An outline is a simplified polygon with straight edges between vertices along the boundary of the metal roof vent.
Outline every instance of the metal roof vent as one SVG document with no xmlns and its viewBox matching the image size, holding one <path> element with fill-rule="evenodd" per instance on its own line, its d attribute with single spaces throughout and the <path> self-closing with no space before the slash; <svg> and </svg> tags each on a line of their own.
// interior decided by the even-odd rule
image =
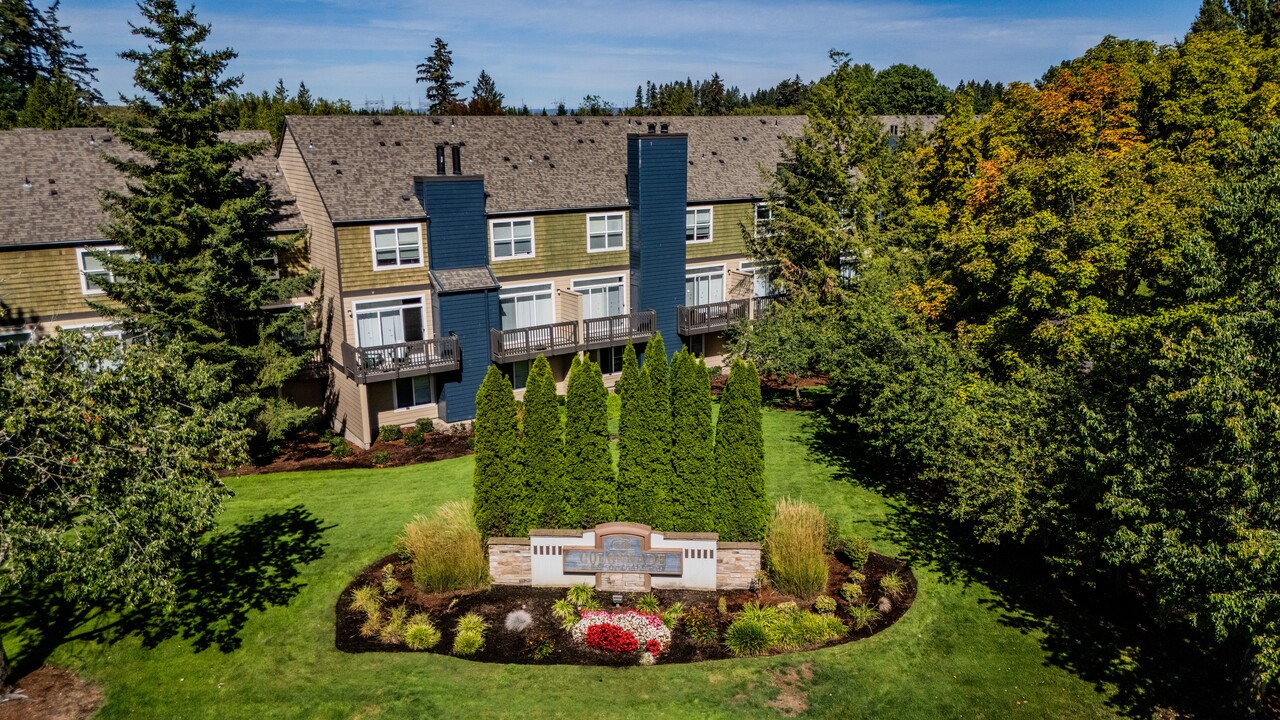
<svg viewBox="0 0 1280 720">
<path fill-rule="evenodd" d="M 380 126 L 383 124 L 381 118 L 375 116 L 372 120 L 372 124 L 375 126 Z"/>
<path fill-rule="evenodd" d="M 660 128 L 660 134 L 669 134 L 669 123 L 661 123 Z"/>
<path fill-rule="evenodd" d="M 650 135 L 656 133 L 656 123 L 648 123 L 647 127 L 647 131 Z"/>
<path fill-rule="evenodd" d="M 24 190 L 32 190 L 33 185 L 29 178 L 25 178 L 22 186 Z"/>
<path fill-rule="evenodd" d="M 89 143 L 92 147 L 92 145 L 96 145 L 96 141 L 95 136 L 91 134 L 89 138 Z"/>
</svg>

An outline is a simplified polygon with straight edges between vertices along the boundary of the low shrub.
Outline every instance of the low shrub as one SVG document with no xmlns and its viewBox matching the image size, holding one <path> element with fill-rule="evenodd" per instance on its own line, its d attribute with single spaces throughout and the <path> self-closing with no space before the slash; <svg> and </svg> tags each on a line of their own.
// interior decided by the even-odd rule
<svg viewBox="0 0 1280 720">
<path fill-rule="evenodd" d="M 404 435 L 402 428 L 397 424 L 380 426 L 378 435 L 380 440 L 384 442 L 390 442 L 403 439 Z"/>
<path fill-rule="evenodd" d="M 640 612 L 654 615 L 658 614 L 660 605 L 657 597 L 652 593 L 647 593 L 636 600 L 635 605 L 636 610 Z"/>
<path fill-rule="evenodd" d="M 390 453 L 385 450 L 378 450 L 373 453 L 372 458 L 372 462 L 375 466 L 386 465 L 390 460 Z"/>
<path fill-rule="evenodd" d="M 722 596 L 718 598 L 717 608 L 720 615 L 724 615 L 728 613 L 727 603 L 727 599 Z"/>
<path fill-rule="evenodd" d="M 525 643 L 526 653 L 531 659 L 540 660 L 549 656 L 555 650 L 555 641 L 548 635 L 540 633 L 526 638 Z"/>
<path fill-rule="evenodd" d="M 833 615 L 837 608 L 837 602 L 835 599 L 825 595 L 821 595 L 814 601 L 814 609 L 818 612 L 824 615 Z"/>
<path fill-rule="evenodd" d="M 589 646 L 612 652 L 623 653 L 635 652 L 640 645 L 633 634 L 613 624 L 603 623 L 588 627 L 585 637 L 585 643 Z"/>
<path fill-rule="evenodd" d="M 711 612 L 700 607 L 692 607 L 684 614 L 683 621 L 686 632 L 695 643 L 705 645 L 714 645 L 719 641 L 718 628 L 715 619 Z"/>
<path fill-rule="evenodd" d="M 856 583 L 860 584 L 866 581 L 866 576 L 863 572 L 855 570 L 856 571 L 851 572 L 848 579 L 848 582 Z"/>
<path fill-rule="evenodd" d="M 409 523 L 398 541 L 411 557 L 414 583 L 425 592 L 473 589 L 484 585 L 487 577 L 487 564 L 481 535 L 477 527 L 468 502 L 454 501 L 442 505 L 432 517 L 419 516 Z"/>
<path fill-rule="evenodd" d="M 859 584 L 853 583 L 844 583 L 841 588 L 841 596 L 847 601 L 851 603 L 853 602 L 862 595 L 862 588 Z"/>
<path fill-rule="evenodd" d="M 560 619 L 564 629 L 571 630 L 577 623 L 580 619 L 580 613 L 578 609 L 568 598 L 556 600 L 553 604 L 552 609 L 553 615 Z"/>
<path fill-rule="evenodd" d="M 593 604 L 598 604 L 596 598 L 594 589 L 589 585 L 585 583 L 575 583 L 567 591 L 567 598 L 575 607 L 583 608 Z"/>
<path fill-rule="evenodd" d="M 871 549 L 870 543 L 867 539 L 860 536 L 852 535 L 847 535 L 842 540 L 842 544 L 844 552 L 847 557 L 852 568 L 856 571 L 864 567 L 868 560 Z"/>
<path fill-rule="evenodd" d="M 739 617 L 726 629 L 724 637 L 724 644 L 731 653 L 737 656 L 746 656 L 763 654 L 768 651 L 771 645 L 769 634 L 763 624 L 754 619 Z"/>
<path fill-rule="evenodd" d="M 339 438 L 332 444 L 330 453 L 332 458 L 337 459 L 344 459 L 354 455 L 354 450 L 345 439 Z"/>
<path fill-rule="evenodd" d="M 456 627 L 455 637 L 452 650 L 455 655 L 462 656 L 473 655 L 484 647 L 484 632 L 487 626 L 482 617 L 475 613 L 468 613 L 460 618 Z"/>
<path fill-rule="evenodd" d="M 882 592 L 891 597 L 896 597 L 902 592 L 905 587 L 905 582 L 899 573 L 895 571 L 888 573 L 880 578 L 879 585 Z"/>
<path fill-rule="evenodd" d="M 640 648 L 649 648 L 655 640 L 660 651 L 664 651 L 671 644 L 671 631 L 655 616 L 628 610 L 617 613 L 602 611 L 589 611 L 584 613 L 581 622 L 574 627 L 571 634 L 575 641 L 614 652 L 634 652 Z"/>
<path fill-rule="evenodd" d="M 423 445 L 425 442 L 425 434 L 416 428 L 405 434 L 404 441 L 406 446 L 414 447 Z"/>
<path fill-rule="evenodd" d="M 674 630 L 684 615 L 684 607 L 682 602 L 676 602 L 660 613 L 660 618 L 663 624 L 668 628 Z"/>
<path fill-rule="evenodd" d="M 868 627 L 880 618 L 880 613 L 876 610 L 865 604 L 858 604 L 849 606 L 849 616 L 856 629 L 863 629 Z"/>
<path fill-rule="evenodd" d="M 399 581 L 394 577 L 395 567 L 391 564 L 387 564 L 383 569 L 383 579 L 381 583 L 381 588 L 383 595 L 389 597 L 399 590 Z"/>
<path fill-rule="evenodd" d="M 441 639 L 441 633 L 430 620 L 427 613 L 418 613 L 411 617 L 408 621 L 404 636 L 405 645 L 412 650 L 427 650 L 438 644 Z"/>
<path fill-rule="evenodd" d="M 420 418 L 415 421 L 415 429 L 424 434 L 430 433 L 436 430 L 434 420 L 427 418 Z"/>
<path fill-rule="evenodd" d="M 774 586 L 785 594 L 807 599 L 816 597 L 826 586 L 828 574 L 824 545 L 827 523 L 820 509 L 813 505 L 783 498 L 776 506 L 766 543 L 766 551 L 770 573 Z"/>
<path fill-rule="evenodd" d="M 794 629 L 794 635 L 800 647 L 825 643 L 844 636 L 848 630 L 844 623 L 834 616 L 800 612 L 793 621 Z"/>
<path fill-rule="evenodd" d="M 398 606 L 391 609 L 388 615 L 387 620 L 379 632 L 380 641 L 387 644 L 398 644 L 403 642 L 407 618 L 407 608 L 403 606 Z"/>
</svg>

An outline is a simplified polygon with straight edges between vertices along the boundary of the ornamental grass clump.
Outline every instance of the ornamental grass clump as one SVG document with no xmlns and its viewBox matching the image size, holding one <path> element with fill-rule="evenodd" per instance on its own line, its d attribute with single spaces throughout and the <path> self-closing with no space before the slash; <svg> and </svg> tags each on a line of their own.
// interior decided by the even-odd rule
<svg viewBox="0 0 1280 720">
<path fill-rule="evenodd" d="M 404 635 L 404 642 L 409 649 L 417 651 L 430 649 L 439 643 L 441 639 L 441 633 L 430 620 L 428 613 L 417 613 L 408 619 Z"/>
<path fill-rule="evenodd" d="M 365 619 L 359 631 L 362 637 L 371 638 L 378 635 L 383 626 L 382 597 L 379 589 L 373 586 L 365 586 L 354 591 L 348 609 L 365 613 Z"/>
<path fill-rule="evenodd" d="M 904 590 L 906 583 L 898 572 L 894 571 L 882 576 L 879 582 L 879 587 L 884 594 L 891 597 L 896 597 Z"/>
<path fill-rule="evenodd" d="M 378 634 L 380 641 L 386 644 L 400 644 L 404 639 L 408 609 L 404 606 L 398 606 L 391 609 L 384 624 Z"/>
<path fill-rule="evenodd" d="M 839 619 L 828 615 L 821 615 L 801 610 L 793 603 L 784 603 L 777 606 L 763 606 L 753 601 L 745 605 L 725 632 L 724 644 L 734 655 L 757 655 L 773 650 L 792 650 L 828 642 L 845 635 L 848 629 Z"/>
<path fill-rule="evenodd" d="M 827 558 L 824 549 L 827 522 L 821 510 L 813 505 L 784 498 L 777 503 L 766 543 L 766 555 L 773 584 L 779 591 L 792 596 L 808 599 L 814 598 L 825 589 L 828 576 Z"/>
<path fill-rule="evenodd" d="M 484 646 L 484 631 L 488 628 L 482 617 L 475 613 L 468 613 L 459 619 L 457 624 L 453 646 L 453 654 L 460 656 L 470 656 L 480 651 Z"/>
<path fill-rule="evenodd" d="M 487 566 L 481 536 L 468 503 L 463 500 L 443 504 L 432 517 L 418 516 L 408 524 L 398 541 L 411 558 L 414 583 L 425 592 L 437 592 L 473 589 L 485 585 L 487 577 Z"/>
<path fill-rule="evenodd" d="M 856 604 L 849 607 L 849 616 L 856 629 L 865 629 L 880 618 L 880 613 L 876 610 L 865 604 Z"/>
</svg>

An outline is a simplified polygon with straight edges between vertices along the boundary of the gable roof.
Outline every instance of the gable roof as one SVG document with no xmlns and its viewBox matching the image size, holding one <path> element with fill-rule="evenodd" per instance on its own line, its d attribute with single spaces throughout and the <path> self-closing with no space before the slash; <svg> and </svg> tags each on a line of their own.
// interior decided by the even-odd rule
<svg viewBox="0 0 1280 720">
<path fill-rule="evenodd" d="M 334 222 L 389 220 L 423 216 L 422 208 L 414 193 L 413 177 L 436 174 L 436 145 L 461 143 L 461 173 L 484 176 L 488 213 L 528 212 L 627 206 L 627 134 L 646 134 L 650 122 L 688 136 L 688 199 L 690 203 L 763 197 L 769 184 L 761 170 L 771 172 L 782 157 L 783 137 L 799 135 L 807 119 L 803 116 L 641 117 L 561 117 L 288 116 L 284 142 L 295 142 Z M 451 151 L 446 152 L 446 172 L 453 173 Z"/>
<path fill-rule="evenodd" d="M 53 131 L 22 129 L 0 132 L 0 239 L 0 247 L 18 247 L 43 244 L 95 242 L 103 239 L 101 228 L 108 218 L 100 206 L 99 191 L 105 189 L 125 191 L 125 177 L 105 160 L 105 154 L 133 160 L 142 157 L 105 128 L 77 128 Z M 283 174 L 278 176 L 276 162 L 269 149 L 247 160 L 244 170 L 247 177 L 268 183 L 272 197 L 278 204 L 278 213 L 271 227 L 280 232 L 300 230 L 303 226 Z M 221 134 L 223 138 L 239 142 L 270 142 L 269 134 L 264 131 L 235 131 Z"/>
</svg>

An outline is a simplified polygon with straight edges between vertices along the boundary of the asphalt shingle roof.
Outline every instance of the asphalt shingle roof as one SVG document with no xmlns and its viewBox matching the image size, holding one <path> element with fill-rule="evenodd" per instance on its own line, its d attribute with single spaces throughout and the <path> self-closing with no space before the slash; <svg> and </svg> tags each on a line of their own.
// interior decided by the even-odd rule
<svg viewBox="0 0 1280 720">
<path fill-rule="evenodd" d="M 431 270 L 431 276 L 438 292 L 447 293 L 472 291 L 486 289 L 498 289 L 500 285 L 487 265 L 477 267 L 437 270 Z"/>
<path fill-rule="evenodd" d="M 626 206 L 627 134 L 646 133 L 650 122 L 671 132 L 688 134 L 688 199 L 690 203 L 764 196 L 768 183 L 762 171 L 771 172 L 781 158 L 784 136 L 800 134 L 806 120 L 804 116 L 752 117 L 558 117 L 290 116 L 286 122 L 334 222 L 420 217 L 423 211 L 414 194 L 413 177 L 436 174 L 436 145 L 461 143 L 461 172 L 467 175 L 484 174 L 488 213 L 496 213 Z M 452 175 L 452 154 L 446 151 L 446 170 Z"/>
<path fill-rule="evenodd" d="M 79 128 L 54 131 L 23 129 L 0 132 L 0 219 L 0 246 L 24 246 L 51 243 L 70 243 L 103 240 L 101 228 L 107 218 L 100 205 L 99 191 L 103 189 L 125 190 L 125 178 L 104 159 L 105 154 L 123 158 L 139 158 L 138 154 L 104 128 Z M 276 162 L 270 148 L 246 162 L 245 175 L 268 183 L 280 211 L 272 226 L 279 231 L 302 229 L 303 225 L 284 177 L 277 174 Z M 257 131 L 224 132 L 224 137 L 239 142 L 269 142 L 269 133 Z"/>
</svg>

